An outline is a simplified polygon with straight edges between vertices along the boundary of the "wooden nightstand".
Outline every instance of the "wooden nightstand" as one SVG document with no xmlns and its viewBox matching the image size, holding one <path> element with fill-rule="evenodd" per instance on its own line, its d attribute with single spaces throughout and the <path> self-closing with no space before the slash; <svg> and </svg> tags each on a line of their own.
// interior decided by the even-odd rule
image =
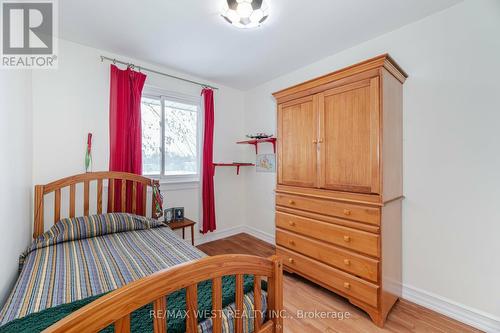
<svg viewBox="0 0 500 333">
<path fill-rule="evenodd" d="M 187 218 L 182 219 L 184 220 L 174 221 L 173 222 L 166 224 L 173 230 L 182 229 L 182 238 L 185 239 L 185 228 L 190 227 L 191 227 L 191 240 L 193 247 L 194 245 L 194 225 L 197 223 Z"/>
</svg>

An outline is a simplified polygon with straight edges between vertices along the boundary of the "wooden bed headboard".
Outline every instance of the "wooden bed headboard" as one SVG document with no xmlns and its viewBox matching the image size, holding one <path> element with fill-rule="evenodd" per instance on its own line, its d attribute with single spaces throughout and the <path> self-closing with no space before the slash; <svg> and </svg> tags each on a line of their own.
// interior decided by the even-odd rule
<svg viewBox="0 0 500 333">
<path fill-rule="evenodd" d="M 147 188 L 159 184 L 158 180 L 155 180 L 134 174 L 122 172 L 91 172 L 68 177 L 43 185 L 36 185 L 34 199 L 34 218 L 33 239 L 44 233 L 44 199 L 45 195 L 54 192 L 54 223 L 61 219 L 61 189 L 69 186 L 69 211 L 67 217 L 75 217 L 76 185 L 82 183 L 84 188 L 83 199 L 83 216 L 89 215 L 90 183 L 96 180 L 97 184 L 97 193 L 96 198 L 97 210 L 97 214 L 103 213 L 103 206 L 102 202 L 104 181 L 107 181 L 108 189 L 108 201 L 110 204 L 107 208 L 107 212 L 126 212 L 127 206 L 131 207 L 130 213 L 146 216 L 147 195 L 148 193 Z M 156 200 L 151 190 L 152 213 L 152 217 L 156 218 L 155 210 Z M 120 189 L 119 193 L 120 201 L 119 207 L 115 207 L 115 187 Z M 138 213 L 137 202 L 142 190 L 142 211 Z M 131 189 L 131 198 L 132 202 L 127 202 L 127 188 Z"/>
</svg>

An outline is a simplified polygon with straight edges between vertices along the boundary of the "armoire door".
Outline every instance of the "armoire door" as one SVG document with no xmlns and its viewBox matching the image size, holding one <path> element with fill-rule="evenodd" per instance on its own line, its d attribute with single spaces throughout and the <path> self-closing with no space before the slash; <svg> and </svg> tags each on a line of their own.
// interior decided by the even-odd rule
<svg viewBox="0 0 500 333">
<path fill-rule="evenodd" d="M 307 187 L 315 187 L 317 184 L 317 137 L 318 119 L 317 100 L 318 96 L 310 96 L 280 104 L 278 108 L 278 184 Z"/>
<path fill-rule="evenodd" d="M 364 193 L 380 193 L 379 158 L 379 134 L 380 130 L 379 91 L 379 77 L 367 79 L 343 86 L 331 89 L 319 94 L 318 100 L 320 129 L 319 144 L 320 155 L 319 180 L 319 187 L 328 189 Z"/>
</svg>

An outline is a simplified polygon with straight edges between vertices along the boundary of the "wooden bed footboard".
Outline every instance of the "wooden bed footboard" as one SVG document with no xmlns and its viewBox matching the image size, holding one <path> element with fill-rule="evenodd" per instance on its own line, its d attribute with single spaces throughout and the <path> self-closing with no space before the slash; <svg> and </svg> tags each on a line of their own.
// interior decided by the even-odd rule
<svg viewBox="0 0 500 333">
<path fill-rule="evenodd" d="M 175 291 L 186 288 L 186 332 L 191 333 L 197 332 L 197 284 L 202 281 L 212 280 L 212 307 L 213 333 L 221 333 L 222 291 L 222 277 L 228 275 L 236 275 L 235 304 L 237 314 L 243 312 L 243 288 L 244 274 L 254 275 L 254 296 L 255 304 L 254 325 L 256 333 L 283 332 L 283 283 L 282 262 L 275 256 L 268 258 L 245 255 L 220 255 L 193 261 L 160 271 L 131 283 L 108 294 L 83 307 L 45 330 L 44 332 L 58 333 L 67 332 L 96 332 L 114 323 L 116 332 L 124 333 L 130 331 L 130 323 L 131 313 L 145 305 L 152 303 L 155 312 L 164 313 L 168 307 L 165 297 Z M 267 321 L 261 325 L 262 311 L 260 282 L 262 278 L 267 278 L 268 288 L 268 304 Z M 153 316 L 154 333 L 166 332 L 166 320 L 164 316 Z M 241 316 L 235 316 L 235 333 L 243 332 L 243 320 Z"/>
</svg>

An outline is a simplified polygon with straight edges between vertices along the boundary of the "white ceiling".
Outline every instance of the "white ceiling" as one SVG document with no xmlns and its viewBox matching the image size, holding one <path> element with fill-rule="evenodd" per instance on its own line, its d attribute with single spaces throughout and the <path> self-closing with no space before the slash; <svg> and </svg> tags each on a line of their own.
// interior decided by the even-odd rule
<svg viewBox="0 0 500 333">
<path fill-rule="evenodd" d="M 111 52 L 157 64 L 236 88 L 246 90 L 281 75 L 412 22 L 456 4 L 459 0 L 269 0 L 270 16 L 262 27 L 250 30 L 241 30 L 230 25 L 221 18 L 218 12 L 223 0 L 59 0 L 61 14 L 60 29 L 62 38 Z"/>
</svg>

